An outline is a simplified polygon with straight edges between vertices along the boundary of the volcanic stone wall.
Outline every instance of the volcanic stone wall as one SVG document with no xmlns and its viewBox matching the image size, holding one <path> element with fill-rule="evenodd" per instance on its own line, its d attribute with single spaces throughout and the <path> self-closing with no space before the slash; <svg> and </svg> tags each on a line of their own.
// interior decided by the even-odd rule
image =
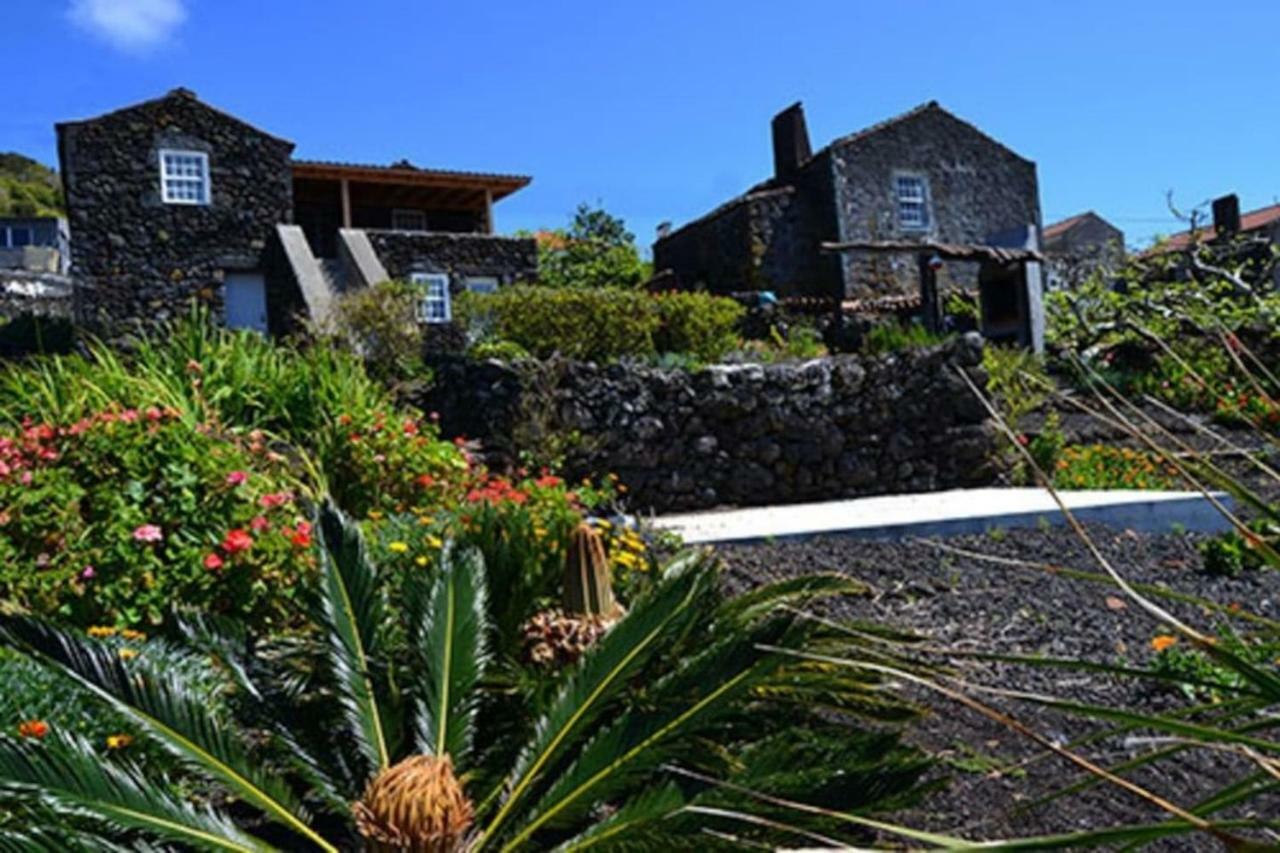
<svg viewBox="0 0 1280 853">
<path fill-rule="evenodd" d="M 535 280 L 537 273 L 537 248 L 534 238 L 517 238 L 480 234 L 387 231 L 369 230 L 367 234 L 374 249 L 387 272 L 393 279 L 406 279 L 412 271 L 448 273 L 452 291 L 463 289 L 465 276 L 490 276 L 498 278 L 501 284 Z"/>
<path fill-rule="evenodd" d="M 90 120 L 58 124 L 59 149 L 73 246 L 74 272 L 80 288 L 83 320 L 112 328 L 160 321 L 181 313 L 194 296 L 206 301 L 215 312 L 221 313 L 223 276 L 227 270 L 261 270 L 263 251 L 276 223 L 289 222 L 293 213 L 290 156 L 294 146 L 200 102 L 192 92 L 178 88 L 165 96 Z M 166 204 L 161 200 L 159 153 L 161 149 L 195 150 L 209 154 L 211 197 L 208 205 Z"/>
<path fill-rule="evenodd" d="M 486 461 L 498 468 L 514 464 L 531 423 L 546 418 L 564 434 L 575 431 L 565 470 L 571 478 L 616 473 L 628 487 L 632 508 L 663 511 L 823 500 L 862 495 L 916 492 L 992 484 L 999 474 L 996 431 L 955 369 L 960 367 L 982 384 L 981 341 L 975 334 L 938 347 L 876 357 L 841 356 L 799 363 L 718 366 L 692 372 L 633 366 L 578 363 L 507 365 L 454 358 L 434 364 L 434 383 L 412 401 L 426 412 L 437 412 L 446 435 L 480 439 Z"/>
</svg>

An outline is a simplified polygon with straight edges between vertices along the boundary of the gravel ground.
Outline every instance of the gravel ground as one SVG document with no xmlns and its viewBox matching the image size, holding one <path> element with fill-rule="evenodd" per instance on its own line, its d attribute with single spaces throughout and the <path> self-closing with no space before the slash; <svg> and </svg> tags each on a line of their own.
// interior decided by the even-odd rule
<svg viewBox="0 0 1280 853">
<path fill-rule="evenodd" d="M 1076 535 L 1062 528 L 901 542 L 869 541 L 838 537 L 721 547 L 731 587 L 741 590 L 764 581 L 818 571 L 847 572 L 872 586 L 871 595 L 830 604 L 837 615 L 874 620 L 927 635 L 932 645 L 957 650 L 1040 655 L 1145 666 L 1154 654 L 1149 644 L 1160 624 L 1130 603 L 1125 605 L 1114 588 L 1038 569 L 999 564 L 955 551 L 1099 571 Z M 1165 815 L 1128 792 L 1102 785 L 1041 805 L 1036 800 L 1082 777 L 1079 769 L 1009 729 L 936 694 L 914 694 L 932 711 L 909 732 L 908 739 L 939 757 L 939 773 L 948 783 L 916 809 L 895 819 L 909 826 L 962 833 L 969 838 L 1003 838 L 1162 819 Z M 1157 584 L 1226 605 L 1237 603 L 1258 615 L 1280 620 L 1280 572 L 1255 572 L 1235 580 L 1203 573 L 1194 534 L 1149 535 L 1097 525 L 1088 530 L 1111 563 L 1130 580 Z M 1085 672 L 979 661 L 958 655 L 939 656 L 970 683 L 1042 693 L 1116 707 L 1161 712 L 1184 706 L 1187 700 L 1171 688 Z M 1250 770 L 1245 758 L 1197 749 L 1134 772 L 1129 778 L 1185 807 Z M 1004 697 L 981 697 L 1059 743 L 1066 744 L 1110 726 Z M 1110 768 L 1151 748 L 1133 739 L 1155 734 L 1137 731 L 1073 747 L 1081 754 Z M 1176 615 L 1204 628 L 1220 619 L 1199 606 L 1162 602 Z M 1151 846 L 1163 850 L 1212 850 L 1221 846 L 1204 836 L 1189 836 Z M 1280 797 L 1252 800 L 1245 814 L 1280 816 Z"/>
</svg>

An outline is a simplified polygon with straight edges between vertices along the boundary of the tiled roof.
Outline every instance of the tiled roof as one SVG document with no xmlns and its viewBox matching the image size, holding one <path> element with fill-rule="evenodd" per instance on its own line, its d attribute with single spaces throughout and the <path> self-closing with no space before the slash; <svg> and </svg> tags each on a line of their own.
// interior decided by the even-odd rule
<svg viewBox="0 0 1280 853">
<path fill-rule="evenodd" d="M 1094 215 L 1092 211 L 1088 211 L 1048 225 L 1043 228 L 1043 238 L 1047 240 L 1058 236 L 1068 231 L 1077 224 Z"/>
<path fill-rule="evenodd" d="M 1248 232 L 1258 230 L 1280 221 L 1280 203 L 1246 213 L 1241 216 L 1240 232 Z M 1157 251 L 1179 250 L 1187 247 L 1194 241 L 1198 243 L 1213 240 L 1216 236 L 1216 230 L 1212 226 L 1196 230 L 1193 234 L 1190 230 L 1173 235 L 1157 247 Z"/>
</svg>

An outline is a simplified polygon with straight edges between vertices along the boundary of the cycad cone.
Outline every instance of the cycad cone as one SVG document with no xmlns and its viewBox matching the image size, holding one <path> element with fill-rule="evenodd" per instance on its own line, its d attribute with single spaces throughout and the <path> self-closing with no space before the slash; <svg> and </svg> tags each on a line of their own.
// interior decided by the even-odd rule
<svg viewBox="0 0 1280 853">
<path fill-rule="evenodd" d="M 354 812 L 358 829 L 368 842 L 367 849 L 381 853 L 453 853 L 462 849 L 465 834 L 472 825 L 474 817 L 473 807 L 454 774 L 450 757 L 415 755 L 381 772 L 369 784 L 361 801 L 354 805 Z"/>
<path fill-rule="evenodd" d="M 610 571 L 601 535 L 589 524 L 584 522 L 579 525 L 572 536 L 567 554 L 562 594 L 564 609 L 570 614 L 596 616 L 610 622 L 619 618 L 624 611 L 614 598 L 611 582 Z"/>
</svg>

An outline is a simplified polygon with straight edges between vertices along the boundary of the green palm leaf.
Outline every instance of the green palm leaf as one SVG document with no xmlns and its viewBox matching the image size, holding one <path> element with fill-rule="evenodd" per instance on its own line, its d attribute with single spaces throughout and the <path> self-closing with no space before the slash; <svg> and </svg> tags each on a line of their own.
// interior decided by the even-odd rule
<svg viewBox="0 0 1280 853">
<path fill-rule="evenodd" d="M 627 687 L 628 678 L 663 651 L 668 651 L 676 639 L 704 612 L 694 603 L 714 590 L 716 577 L 704 555 L 692 554 L 678 559 L 663 575 L 651 593 L 636 604 L 630 613 L 609 631 L 592 650 L 581 659 L 536 725 L 532 741 L 519 755 L 504 785 L 505 795 L 497 812 L 480 836 L 478 848 L 491 840 L 504 826 L 530 789 L 573 743 L 584 737 L 608 705 Z M 493 794 L 480 807 L 487 805 Z"/>
<path fill-rule="evenodd" d="M 158 672 L 141 657 L 126 664 L 115 651 L 28 617 L 0 615 L 0 637 L 9 645 L 80 686 L 131 720 L 146 734 L 193 769 L 222 783 L 234 794 L 263 811 L 271 819 L 307 838 L 321 848 L 336 853 L 333 847 L 311 829 L 301 803 L 281 781 L 250 762 L 242 743 L 212 713 L 203 695 L 188 688 L 173 668 Z"/>
<path fill-rule="evenodd" d="M 635 849 L 645 847 L 657 849 L 667 840 L 662 833 L 653 832 L 649 829 L 677 813 L 685 805 L 685 799 L 677 785 L 668 783 L 647 790 L 621 806 L 609 817 L 594 824 L 590 828 L 558 846 L 555 853 L 572 853 L 592 849 Z"/>
<path fill-rule="evenodd" d="M 418 676 L 422 682 L 422 696 L 417 708 L 415 727 L 420 749 L 429 754 L 448 755 L 459 764 L 471 749 L 477 702 L 476 689 L 490 660 L 487 636 L 490 628 L 487 616 L 487 592 L 484 563 L 479 551 L 472 549 L 459 554 L 450 546 L 444 552 L 429 590 L 410 597 L 423 599 L 419 605 L 412 608 L 409 638 L 420 668 Z"/>
<path fill-rule="evenodd" d="M 376 646 L 377 633 L 385 614 L 385 602 L 358 527 L 330 504 L 325 504 L 320 515 L 320 569 L 321 601 L 328 638 L 329 660 L 347 723 L 359 751 L 374 772 L 390 767 L 391 750 L 384 710 L 379 703 L 372 676 L 371 655 Z"/>
<path fill-rule="evenodd" d="M 0 736 L 0 800 L 35 798 L 54 813 L 65 818 L 86 818 L 117 831 L 141 831 L 156 838 L 177 842 L 196 849 L 240 853 L 263 853 L 276 849 L 242 831 L 228 818 L 209 809 L 194 807 L 171 794 L 166 785 L 146 778 L 129 765 L 119 766 L 103 762 L 83 738 L 52 733 L 43 743 L 28 743 Z"/>
</svg>

